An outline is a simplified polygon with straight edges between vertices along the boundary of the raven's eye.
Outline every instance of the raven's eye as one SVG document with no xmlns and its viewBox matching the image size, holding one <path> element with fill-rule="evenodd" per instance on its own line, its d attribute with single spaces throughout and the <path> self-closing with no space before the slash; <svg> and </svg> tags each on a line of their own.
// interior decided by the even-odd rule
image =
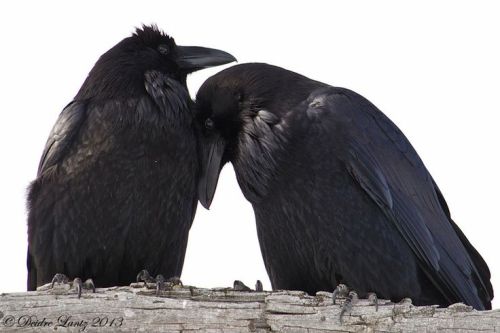
<svg viewBox="0 0 500 333">
<path fill-rule="evenodd" d="M 243 93 L 239 92 L 235 92 L 234 94 L 236 99 L 237 99 L 238 102 L 243 102 L 244 98 Z"/>
<path fill-rule="evenodd" d="M 163 55 L 168 55 L 170 51 L 170 48 L 166 45 L 164 44 L 162 44 L 158 46 L 158 52 Z"/>
<path fill-rule="evenodd" d="M 205 121 L 205 128 L 209 130 L 212 130 L 214 127 L 214 123 L 212 119 L 211 118 L 207 118 Z"/>
</svg>

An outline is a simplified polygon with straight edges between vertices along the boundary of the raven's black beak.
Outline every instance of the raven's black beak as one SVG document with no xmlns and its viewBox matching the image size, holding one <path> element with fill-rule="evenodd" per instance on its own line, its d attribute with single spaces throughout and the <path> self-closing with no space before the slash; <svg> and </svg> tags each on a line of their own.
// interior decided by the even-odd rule
<svg viewBox="0 0 500 333">
<path fill-rule="evenodd" d="M 202 172 L 198 187 L 199 202 L 207 209 L 209 209 L 213 199 L 217 185 L 220 172 L 223 166 L 222 159 L 225 148 L 225 143 L 221 137 L 217 136 L 217 137 L 209 139 L 211 141 L 203 143 L 204 146 L 202 154 Z"/>
<path fill-rule="evenodd" d="M 195 46 L 177 46 L 176 49 L 177 57 L 176 62 L 180 68 L 190 71 L 190 72 L 210 67 L 221 65 L 235 61 L 237 61 L 235 57 L 228 53 L 220 50 L 214 49 Z"/>
</svg>

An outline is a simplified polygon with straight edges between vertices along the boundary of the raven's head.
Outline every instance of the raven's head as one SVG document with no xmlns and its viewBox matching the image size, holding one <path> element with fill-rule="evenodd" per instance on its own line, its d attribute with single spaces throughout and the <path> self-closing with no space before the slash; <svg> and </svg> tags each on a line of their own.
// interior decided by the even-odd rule
<svg viewBox="0 0 500 333">
<path fill-rule="evenodd" d="M 221 169 L 228 162 L 232 162 L 235 168 L 237 178 L 245 196 L 252 202 L 259 200 L 267 191 L 268 183 L 273 177 L 277 160 L 287 142 L 287 113 L 307 96 L 308 87 L 301 87 L 304 77 L 278 67 L 259 63 L 235 65 L 220 72 L 208 79 L 198 91 L 196 99 L 196 115 L 201 137 L 202 175 L 199 184 L 199 199 L 203 206 L 208 208 L 212 202 Z"/>
<path fill-rule="evenodd" d="M 149 71 L 158 71 L 181 83 L 185 88 L 187 75 L 198 70 L 231 62 L 236 60 L 231 54 L 219 50 L 194 46 L 177 46 L 174 39 L 161 31 L 154 25 L 135 29 L 135 33 L 120 42 L 101 56 L 90 73 L 77 96 L 77 99 L 93 98 L 111 98 L 119 96 L 132 96 L 144 93 L 144 74 Z"/>
</svg>

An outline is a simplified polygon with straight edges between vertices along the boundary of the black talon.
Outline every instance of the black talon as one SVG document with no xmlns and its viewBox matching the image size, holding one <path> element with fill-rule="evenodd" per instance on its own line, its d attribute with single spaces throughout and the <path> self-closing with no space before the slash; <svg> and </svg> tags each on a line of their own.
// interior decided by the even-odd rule
<svg viewBox="0 0 500 333">
<path fill-rule="evenodd" d="M 176 276 L 170 278 L 166 281 L 170 284 L 171 287 L 178 285 L 183 286 L 183 284 L 180 278 Z"/>
<path fill-rule="evenodd" d="M 255 286 L 255 291 L 258 292 L 262 292 L 263 290 L 263 286 L 261 281 L 259 280 L 257 280 Z"/>
<path fill-rule="evenodd" d="M 92 279 L 90 278 L 89 278 L 83 283 L 83 287 L 86 289 L 91 289 L 94 294 L 95 292 L 95 285 Z"/>
<path fill-rule="evenodd" d="M 64 284 L 68 283 L 69 280 L 67 276 L 61 273 L 56 273 L 53 278 L 51 282 L 51 288 L 54 288 L 54 286 L 56 282 L 59 284 Z"/>
<path fill-rule="evenodd" d="M 137 275 L 136 278 L 136 282 L 140 282 L 142 281 L 144 282 L 144 286 L 147 287 L 147 283 L 154 283 L 155 281 L 146 269 L 142 269 Z"/>
<path fill-rule="evenodd" d="M 368 299 L 370 303 L 370 305 L 375 305 L 375 309 L 377 313 L 378 309 L 378 296 L 376 295 L 377 294 L 372 292 L 368 294 Z"/>
<path fill-rule="evenodd" d="M 411 306 L 412 302 L 412 299 L 410 298 L 403 298 L 402 300 L 397 303 L 398 304 L 410 304 Z"/>
<path fill-rule="evenodd" d="M 347 298 L 342 307 L 342 309 L 340 315 L 340 323 L 343 324 L 343 317 L 346 312 L 351 313 L 353 304 L 358 300 L 358 296 L 356 292 L 354 291 L 350 291 Z"/>
<path fill-rule="evenodd" d="M 76 277 L 73 281 L 72 285 L 75 287 L 78 294 L 78 298 L 80 298 L 82 293 L 83 283 L 82 285 L 82 280 L 80 278 Z"/>
<path fill-rule="evenodd" d="M 342 284 L 339 284 L 335 289 L 332 294 L 332 303 L 335 304 L 336 304 L 336 299 L 339 297 L 347 297 L 349 293 L 349 289 L 346 285 Z"/>
<path fill-rule="evenodd" d="M 87 279 L 83 284 L 81 278 L 77 277 L 75 277 L 71 283 L 70 288 L 75 288 L 78 295 L 78 298 L 81 298 L 82 291 L 84 288 L 87 289 L 92 289 L 93 293 L 95 293 L 95 286 L 92 279 Z M 55 283 L 62 284 L 68 284 L 69 280 L 67 276 L 65 274 L 57 273 L 53 278 L 51 282 L 51 288 L 54 288 Z"/>
<path fill-rule="evenodd" d="M 156 283 L 156 296 L 159 296 L 162 289 L 163 290 L 165 286 L 165 279 L 162 274 L 158 274 L 155 279 Z"/>
<path fill-rule="evenodd" d="M 236 291 L 252 291 L 252 289 L 245 285 L 242 281 L 238 280 L 235 280 L 233 284 L 233 289 Z"/>
</svg>

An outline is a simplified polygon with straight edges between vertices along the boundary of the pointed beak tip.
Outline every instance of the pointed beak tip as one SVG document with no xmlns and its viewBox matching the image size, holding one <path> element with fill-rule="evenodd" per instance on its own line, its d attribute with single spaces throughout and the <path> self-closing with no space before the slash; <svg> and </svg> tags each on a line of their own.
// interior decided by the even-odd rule
<svg viewBox="0 0 500 333">
<path fill-rule="evenodd" d="M 212 203 L 213 198 L 213 194 L 212 197 L 209 194 L 208 188 L 205 186 L 207 185 L 204 180 L 201 180 L 198 189 L 198 200 L 199 202 L 205 209 L 210 210 L 210 207 Z"/>
<path fill-rule="evenodd" d="M 228 63 L 233 62 L 238 62 L 238 60 L 232 55 L 228 53 Z"/>
<path fill-rule="evenodd" d="M 207 200 L 199 199 L 200 204 L 205 208 L 205 209 L 210 210 L 211 202 Z"/>
</svg>

